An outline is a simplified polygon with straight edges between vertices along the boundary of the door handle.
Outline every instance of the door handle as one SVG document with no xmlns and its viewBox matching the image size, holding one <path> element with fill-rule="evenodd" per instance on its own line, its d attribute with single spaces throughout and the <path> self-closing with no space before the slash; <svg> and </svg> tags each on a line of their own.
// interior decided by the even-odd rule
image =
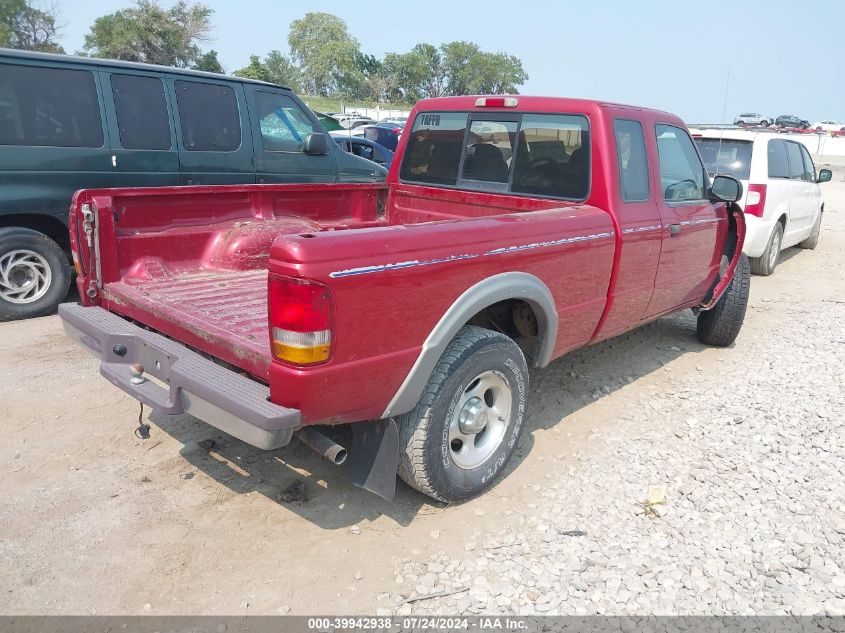
<svg viewBox="0 0 845 633">
<path fill-rule="evenodd" d="M 681 225 L 679 224 L 672 224 L 668 225 L 668 227 L 669 232 L 670 236 L 676 236 L 680 234 L 681 230 Z"/>
</svg>

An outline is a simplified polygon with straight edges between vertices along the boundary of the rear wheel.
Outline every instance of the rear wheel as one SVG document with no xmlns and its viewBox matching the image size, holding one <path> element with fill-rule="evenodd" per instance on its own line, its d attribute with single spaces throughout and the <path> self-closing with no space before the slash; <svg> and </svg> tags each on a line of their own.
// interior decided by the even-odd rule
<svg viewBox="0 0 845 633">
<path fill-rule="evenodd" d="M 763 254 L 758 258 L 750 258 L 751 272 L 758 275 L 767 276 L 772 274 L 777 264 L 782 243 L 783 233 L 783 227 L 781 223 L 777 221 Z"/>
<path fill-rule="evenodd" d="M 798 244 L 798 248 L 813 250 L 817 247 L 819 241 L 821 224 L 823 210 L 820 210 L 810 235 L 804 240 Z"/>
<path fill-rule="evenodd" d="M 525 359 L 519 347 L 509 338 L 499 333 L 473 326 L 465 326 L 453 339 L 438 362 L 418 404 L 412 411 L 399 417 L 400 449 L 399 476 L 412 487 L 438 500 L 450 503 L 465 501 L 480 494 L 492 485 L 512 455 L 521 433 L 528 385 L 528 373 Z"/>
<path fill-rule="evenodd" d="M 71 278 L 70 269 L 65 254 L 57 243 L 47 236 L 34 230 L 23 228 L 0 228 L 0 320 L 11 320 L 40 316 L 50 313 L 67 294 Z"/>
<path fill-rule="evenodd" d="M 760 125 L 764 127 L 768 127 L 769 126 L 769 122 L 765 119 L 760 122 Z"/>
<path fill-rule="evenodd" d="M 699 314 L 697 322 L 697 333 L 700 341 L 708 345 L 723 347 L 731 345 L 738 335 L 743 323 L 748 301 L 751 275 L 748 257 L 742 254 L 735 270 L 733 279 L 724 293 L 714 307 Z"/>
</svg>

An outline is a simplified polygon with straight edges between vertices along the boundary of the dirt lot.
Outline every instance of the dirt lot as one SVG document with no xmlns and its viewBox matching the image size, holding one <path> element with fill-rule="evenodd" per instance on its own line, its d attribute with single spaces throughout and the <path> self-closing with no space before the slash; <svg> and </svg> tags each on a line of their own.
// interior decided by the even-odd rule
<svg viewBox="0 0 845 633">
<path fill-rule="evenodd" d="M 390 504 L 348 485 L 342 470 L 328 465 L 298 443 L 268 454 L 226 437 L 192 418 L 151 415 L 151 438 L 135 437 L 139 404 L 98 376 L 96 362 L 64 337 L 57 316 L 0 325 L 0 396 L 4 413 L 0 427 L 0 613 L 219 614 L 453 612 L 550 613 L 836 613 L 845 610 L 845 442 L 843 429 L 845 337 L 845 186 L 842 169 L 823 190 L 828 206 L 817 251 L 788 250 L 772 278 L 753 278 L 751 303 L 742 334 L 731 349 L 707 349 L 696 342 L 691 314 L 669 317 L 628 335 L 570 355 L 534 375 L 527 428 L 508 477 L 484 497 L 458 507 L 442 507 L 402 485 Z M 641 504 L 650 485 L 666 486 L 666 502 L 646 509 Z M 279 494 L 296 480 L 305 481 L 307 499 L 282 502 Z M 404 600 L 441 591 L 452 595 L 400 605 Z"/>
</svg>

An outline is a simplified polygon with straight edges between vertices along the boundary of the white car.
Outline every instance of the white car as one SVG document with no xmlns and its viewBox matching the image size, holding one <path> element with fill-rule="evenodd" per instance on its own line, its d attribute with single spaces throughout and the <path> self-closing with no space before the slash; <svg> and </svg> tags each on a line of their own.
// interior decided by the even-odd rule
<svg viewBox="0 0 845 633">
<path fill-rule="evenodd" d="M 757 113 L 745 113 L 743 114 L 739 114 L 734 120 L 734 124 L 739 125 L 758 125 L 767 128 L 773 119 L 769 117 L 766 117 Z"/>
<path fill-rule="evenodd" d="M 762 275 L 770 275 L 776 267 L 781 249 L 797 245 L 802 248 L 814 249 L 818 243 L 824 206 L 819 184 L 831 180 L 831 171 L 827 169 L 817 171 L 809 152 L 802 143 L 769 133 L 734 130 L 703 130 L 693 134 L 709 175 L 724 174 L 737 178 L 743 185 L 743 196 L 738 202 L 745 212 L 746 233 L 743 251 L 750 257 L 752 272 Z"/>
<path fill-rule="evenodd" d="M 812 124 L 811 128 L 817 131 L 829 132 L 837 132 L 845 130 L 845 123 L 840 122 L 831 120 L 826 120 L 824 121 L 820 121 Z"/>
</svg>

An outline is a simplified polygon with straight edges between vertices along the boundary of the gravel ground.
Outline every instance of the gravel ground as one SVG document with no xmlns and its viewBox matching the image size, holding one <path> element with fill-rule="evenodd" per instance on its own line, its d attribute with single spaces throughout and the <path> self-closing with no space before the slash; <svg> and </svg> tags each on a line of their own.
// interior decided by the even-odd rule
<svg viewBox="0 0 845 633">
<path fill-rule="evenodd" d="M 733 348 L 712 350 L 696 343 L 691 314 L 674 315 L 619 338 L 569 355 L 533 375 L 527 428 L 507 478 L 482 498 L 456 507 L 442 507 L 402 485 L 392 505 L 350 487 L 343 474 L 298 445 L 268 454 L 251 448 L 187 417 L 152 416 L 152 438 L 143 441 L 132 436 L 138 404 L 96 375 L 96 363 L 62 337 L 56 317 L 0 325 L 0 395 L 6 414 L 0 423 L 0 597 L 0 613 L 127 613 L 630 614 L 845 614 L 845 435 L 843 431 L 845 332 L 845 184 L 841 170 L 824 190 L 827 206 L 820 247 L 815 251 L 788 250 L 772 278 L 753 277 L 747 323 Z M 306 499 L 279 501 L 281 491 L 297 480 L 305 483 Z"/>
<path fill-rule="evenodd" d="M 843 279 L 844 186 L 839 181 L 825 191 L 828 201 L 823 245 L 816 252 L 786 251 L 782 257 L 791 259 L 770 278 L 753 278 L 753 296 L 744 330 L 733 349 L 703 351 L 693 344 L 669 347 L 667 352 L 697 351 L 707 360 L 668 364 L 646 385 L 627 385 L 631 377 L 601 387 L 592 396 L 617 409 L 613 424 L 599 424 L 588 436 L 589 447 L 557 454 L 542 482 L 525 485 L 523 498 L 533 498 L 524 509 L 504 510 L 512 521 L 496 534 L 477 528 L 467 540 L 464 554 L 453 558 L 441 551 L 426 561 L 403 557 L 392 560 L 400 596 L 410 597 L 464 588 L 469 590 L 386 612 L 562 614 L 740 614 L 845 615 L 845 434 L 843 430 L 845 345 L 845 285 Z M 560 397 L 560 366 L 535 375 L 532 396 L 542 404 Z M 595 375 L 590 350 L 584 350 L 576 364 Z M 671 318 L 678 327 L 694 328 L 690 315 Z"/>
</svg>

